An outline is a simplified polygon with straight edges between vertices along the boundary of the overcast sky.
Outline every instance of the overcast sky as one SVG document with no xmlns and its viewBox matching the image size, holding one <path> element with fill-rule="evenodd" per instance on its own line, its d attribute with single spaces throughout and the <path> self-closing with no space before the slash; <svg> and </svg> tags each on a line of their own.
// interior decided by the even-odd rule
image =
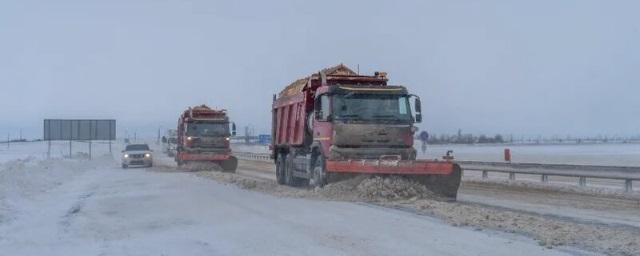
<svg viewBox="0 0 640 256">
<path fill-rule="evenodd" d="M 174 127 L 179 113 L 188 106 L 202 103 L 228 109 L 239 127 L 251 125 L 259 132 L 269 132 L 271 95 L 290 82 L 327 66 L 344 63 L 355 68 L 359 63 L 361 73 L 387 70 L 392 84 L 401 84 L 422 97 L 425 116 L 421 127 L 435 133 L 455 133 L 458 128 L 474 133 L 558 136 L 575 135 L 640 135 L 640 1 L 535 0 L 523 1 L 242 1 L 28 1 L 0 1 L 0 134 L 15 133 L 22 127 L 26 136 L 41 137 L 42 118 L 116 118 L 121 135 L 125 130 L 151 134 L 160 127 Z"/>
</svg>

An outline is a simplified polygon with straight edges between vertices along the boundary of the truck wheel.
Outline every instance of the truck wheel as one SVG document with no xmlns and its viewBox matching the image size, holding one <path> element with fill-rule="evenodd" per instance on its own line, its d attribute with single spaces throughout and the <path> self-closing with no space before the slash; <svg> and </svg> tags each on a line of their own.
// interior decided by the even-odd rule
<svg viewBox="0 0 640 256">
<path fill-rule="evenodd" d="M 286 184 L 285 177 L 285 159 L 286 155 L 284 154 L 279 154 L 276 161 L 276 174 L 277 182 L 279 185 L 283 185 Z"/>
<path fill-rule="evenodd" d="M 323 156 L 322 155 L 318 155 L 315 160 L 314 163 L 310 180 L 309 181 L 310 186 L 315 187 L 322 187 L 327 184 L 327 178 L 325 164 L 325 160 Z"/>
<path fill-rule="evenodd" d="M 307 179 L 299 178 L 300 177 L 295 177 L 293 173 L 295 168 L 294 163 L 294 158 L 293 154 L 288 154 L 285 160 L 285 183 L 290 186 L 296 187 L 304 185 L 305 181 L 309 181 Z"/>
<path fill-rule="evenodd" d="M 122 168 L 125 169 L 129 168 L 128 167 L 128 165 L 124 164 L 122 164 Z"/>
<path fill-rule="evenodd" d="M 284 181 L 286 185 L 288 185 L 292 186 L 293 184 L 292 166 L 291 159 L 291 155 L 287 153 L 286 157 L 282 158 L 284 159 Z"/>
</svg>

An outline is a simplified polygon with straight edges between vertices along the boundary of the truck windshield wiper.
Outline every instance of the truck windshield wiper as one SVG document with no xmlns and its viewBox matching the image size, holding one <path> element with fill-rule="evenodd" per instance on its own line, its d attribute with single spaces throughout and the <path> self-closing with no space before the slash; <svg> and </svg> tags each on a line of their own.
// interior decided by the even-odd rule
<svg viewBox="0 0 640 256">
<path fill-rule="evenodd" d="M 339 115 L 340 118 L 360 118 L 360 115 L 356 114 L 342 114 L 344 115 Z"/>
<path fill-rule="evenodd" d="M 392 115 L 373 115 L 374 118 L 386 118 L 401 119 L 397 117 L 398 116 Z"/>
<path fill-rule="evenodd" d="M 372 117 L 375 119 L 383 121 L 392 122 L 403 122 L 407 121 L 407 120 L 401 117 L 394 115 L 373 115 Z"/>
</svg>

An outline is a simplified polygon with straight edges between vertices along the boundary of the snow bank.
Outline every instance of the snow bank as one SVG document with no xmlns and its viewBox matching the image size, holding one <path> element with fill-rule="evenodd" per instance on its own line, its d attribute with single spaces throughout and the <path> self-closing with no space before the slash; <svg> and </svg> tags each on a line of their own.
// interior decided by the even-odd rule
<svg viewBox="0 0 640 256">
<path fill-rule="evenodd" d="M 380 198 L 387 199 L 397 199 L 420 198 L 431 198 L 435 197 L 430 191 L 425 188 L 425 186 L 413 180 L 396 176 L 386 176 L 388 177 L 375 176 L 364 180 L 356 187 L 360 196 L 370 199 L 376 199 Z"/>
<path fill-rule="evenodd" d="M 413 180 L 397 176 L 369 176 L 361 175 L 352 178 L 329 184 L 321 188 L 314 189 L 314 192 L 323 197 L 344 200 L 355 200 L 378 201 L 408 199 L 437 198 L 436 196 L 424 186 Z"/>
<path fill-rule="evenodd" d="M 0 164 L 0 223 L 9 221 L 19 214 L 20 209 L 22 205 L 27 204 L 36 196 L 57 187 L 90 169 L 107 164 L 114 165 L 113 160 L 110 156 L 101 157 L 91 161 L 76 159 L 63 159 L 41 160 L 33 156 L 27 156 L 26 158 L 8 161 Z"/>
</svg>

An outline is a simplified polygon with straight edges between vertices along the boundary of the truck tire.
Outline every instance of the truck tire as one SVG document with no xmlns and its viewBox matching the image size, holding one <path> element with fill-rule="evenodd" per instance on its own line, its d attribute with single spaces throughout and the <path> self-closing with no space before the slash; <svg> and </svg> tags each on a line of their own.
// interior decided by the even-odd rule
<svg viewBox="0 0 640 256">
<path fill-rule="evenodd" d="M 286 185 L 292 186 L 293 184 L 292 166 L 290 154 L 287 154 L 286 157 L 282 158 L 284 159 L 284 180 Z"/>
<path fill-rule="evenodd" d="M 309 180 L 301 178 L 293 176 L 294 168 L 295 168 L 293 163 L 294 159 L 294 158 L 293 154 L 288 154 L 285 160 L 285 183 L 290 186 L 296 187 L 303 186 L 305 182 Z"/>
<path fill-rule="evenodd" d="M 320 154 L 316 157 L 314 162 L 310 180 L 309 181 L 309 185 L 313 187 L 320 187 L 320 188 L 327 184 L 327 174 L 325 166 L 325 160 L 324 156 Z"/>
<path fill-rule="evenodd" d="M 279 185 L 283 185 L 286 184 L 285 179 L 285 159 L 286 155 L 284 154 L 280 154 L 277 156 L 276 165 L 276 180 Z"/>
</svg>

